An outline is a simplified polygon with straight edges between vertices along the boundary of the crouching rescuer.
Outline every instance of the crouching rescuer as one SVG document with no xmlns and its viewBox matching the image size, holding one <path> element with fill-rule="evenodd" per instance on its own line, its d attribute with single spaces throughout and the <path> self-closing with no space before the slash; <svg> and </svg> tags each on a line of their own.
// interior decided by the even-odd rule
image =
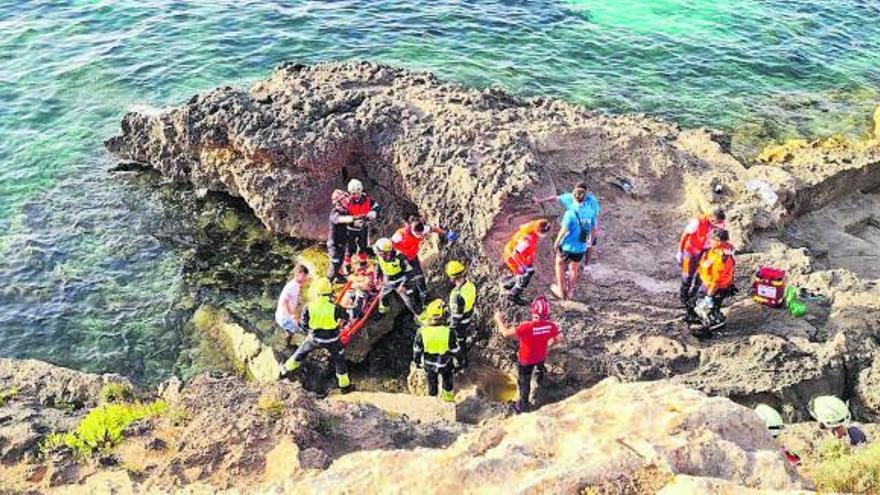
<svg viewBox="0 0 880 495">
<path fill-rule="evenodd" d="M 315 282 L 313 287 L 315 298 L 304 307 L 301 318 L 301 326 L 308 331 L 308 335 L 295 352 L 284 364 L 284 372 L 288 373 L 294 371 L 300 367 L 308 354 L 317 349 L 322 348 L 328 351 L 334 364 L 338 385 L 343 392 L 351 390 L 351 385 L 344 353 L 344 348 L 340 340 L 340 325 L 347 317 L 346 311 L 331 300 L 332 286 L 329 278 L 319 278 Z"/>
<path fill-rule="evenodd" d="M 722 301 L 733 294 L 734 269 L 735 267 L 734 248 L 729 242 L 729 233 L 725 230 L 713 230 L 710 239 L 710 247 L 703 255 L 699 262 L 698 273 L 700 286 L 696 298 L 692 300 L 688 307 L 687 321 L 702 323 L 706 330 L 715 330 L 725 325 L 725 319 L 721 311 Z"/>
<path fill-rule="evenodd" d="M 475 302 L 477 297 L 477 289 L 474 283 L 466 279 L 466 267 L 460 261 L 454 260 L 447 263 L 445 268 L 446 274 L 454 286 L 449 296 L 450 326 L 456 336 L 458 345 L 459 351 L 454 357 L 455 370 L 463 370 L 467 365 L 467 356 L 469 341 L 471 337 L 471 324 Z"/>
<path fill-rule="evenodd" d="M 452 359 L 458 352 L 457 338 L 454 331 L 448 326 L 442 324 L 445 314 L 444 301 L 435 298 L 425 309 L 423 323 L 416 333 L 413 344 L 413 360 L 417 367 L 423 368 L 427 374 L 428 392 L 429 396 L 437 396 L 439 376 L 443 381 L 443 390 L 439 397 L 446 402 L 454 402 L 454 384 L 453 379 L 454 373 Z"/>
</svg>

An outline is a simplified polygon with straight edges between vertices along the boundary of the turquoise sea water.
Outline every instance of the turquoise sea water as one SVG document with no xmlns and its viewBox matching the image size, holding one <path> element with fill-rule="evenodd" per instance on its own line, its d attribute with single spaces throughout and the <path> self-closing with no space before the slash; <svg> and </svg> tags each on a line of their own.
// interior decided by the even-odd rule
<svg viewBox="0 0 880 495">
<path fill-rule="evenodd" d="M 219 84 L 245 83 L 268 73 L 278 62 L 368 59 L 434 72 L 442 78 L 480 87 L 496 83 L 518 94 L 561 97 L 609 112 L 647 112 L 690 126 L 709 126 L 733 131 L 746 151 L 765 140 L 795 135 L 865 132 L 871 108 L 880 101 L 880 2 L 858 0 L 825 1 L 589 0 L 519 2 L 511 1 L 251 1 L 173 2 L 169 1 L 2 0 L 0 7 L 0 356 L 37 357 L 83 369 L 121 372 L 150 381 L 192 366 L 192 340 L 183 321 L 191 308 L 179 301 L 197 299 L 206 289 L 187 274 L 231 263 L 208 247 L 218 242 L 197 234 L 208 207 L 225 209 L 233 206 L 195 199 L 183 188 L 168 186 L 152 176 L 107 173 L 111 164 L 100 143 L 114 133 L 125 110 L 172 105 Z M 251 281 L 256 291 L 270 298 L 272 288 Z"/>
</svg>

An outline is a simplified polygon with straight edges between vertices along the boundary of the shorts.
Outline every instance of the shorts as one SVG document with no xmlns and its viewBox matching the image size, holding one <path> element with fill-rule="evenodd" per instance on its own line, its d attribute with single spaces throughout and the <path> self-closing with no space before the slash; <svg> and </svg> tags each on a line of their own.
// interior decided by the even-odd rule
<svg viewBox="0 0 880 495">
<path fill-rule="evenodd" d="M 276 319 L 276 323 L 281 327 L 288 333 L 294 334 L 301 331 L 301 327 L 291 318 L 283 318 L 281 319 Z"/>
<path fill-rule="evenodd" d="M 582 262 L 587 252 L 577 253 L 570 252 L 565 250 L 560 246 L 557 253 L 564 261 L 569 262 L 578 263 Z"/>
</svg>

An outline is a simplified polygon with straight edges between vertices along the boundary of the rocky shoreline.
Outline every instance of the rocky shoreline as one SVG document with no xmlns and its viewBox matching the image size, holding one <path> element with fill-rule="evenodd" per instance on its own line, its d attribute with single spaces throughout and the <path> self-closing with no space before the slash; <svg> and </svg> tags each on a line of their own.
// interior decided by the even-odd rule
<svg viewBox="0 0 880 495">
<path fill-rule="evenodd" d="M 317 398 L 295 383 L 246 383 L 234 377 L 199 376 L 182 387 L 164 387 L 160 396 L 194 414 L 191 430 L 153 420 L 151 432 L 122 444 L 144 443 L 140 452 L 166 427 L 179 442 L 160 451 L 138 478 L 119 466 L 68 479 L 29 475 L 35 486 L 91 481 L 100 472 L 124 472 L 127 482 L 153 488 L 204 483 L 203 488 L 253 488 L 255 479 L 291 493 L 333 492 L 348 485 L 370 490 L 426 486 L 408 467 L 438 462 L 468 487 L 488 479 L 505 480 L 513 491 L 525 492 L 543 481 L 567 494 L 595 485 L 615 493 L 622 478 L 645 482 L 629 491 L 651 493 L 665 486 L 708 492 L 729 483 L 760 489 L 799 489 L 811 486 L 788 466 L 748 408 L 762 401 L 780 410 L 788 422 L 809 421 L 806 404 L 813 395 L 835 395 L 849 400 L 856 419 L 870 423 L 880 416 L 880 287 L 876 270 L 880 249 L 880 121 L 874 135 L 858 142 L 835 138 L 792 142 L 769 148 L 755 162 L 735 159 L 723 134 L 703 129 L 688 130 L 644 116 L 605 116 L 556 99 L 520 99 L 495 88 L 478 91 L 439 81 L 434 76 L 364 62 L 347 64 L 285 65 L 249 89 L 222 87 L 160 114 L 129 113 L 106 146 L 119 160 L 149 166 L 200 191 L 217 191 L 241 198 L 270 232 L 320 241 L 326 236 L 327 197 L 349 177 L 363 178 L 368 190 L 386 207 L 376 231 L 387 234 L 409 213 L 457 229 L 462 239 L 452 246 L 429 246 L 425 265 L 432 286 L 443 293 L 439 267 L 452 257 L 471 260 L 471 274 L 480 287 L 478 362 L 509 371 L 511 346 L 491 331 L 489 307 L 516 314 L 498 287 L 501 245 L 522 220 L 559 212 L 534 206 L 530 198 L 563 191 L 585 179 L 604 205 L 598 258 L 574 301 L 553 304 L 567 343 L 548 361 L 550 376 L 536 414 L 506 419 L 479 391 L 462 397 L 444 421 L 414 423 L 419 403 L 407 415 L 392 398 L 366 394 L 359 400 L 392 409 Z M 738 255 L 737 286 L 747 288 L 757 267 L 768 264 L 788 270 L 790 282 L 814 294 L 804 318 L 755 305 L 743 291 L 729 308 L 727 330 L 707 341 L 695 340 L 680 321 L 676 298 L 675 250 L 682 225 L 690 214 L 716 206 L 725 207 Z M 604 405 L 621 409 L 620 400 L 646 418 L 660 418 L 672 408 L 680 415 L 627 430 L 626 418 L 601 415 Z M 553 262 L 550 246 L 543 246 L 532 291 L 546 291 Z M 259 409 L 258 402 L 269 391 L 281 406 L 278 418 Z M 269 466 L 292 451 L 299 462 L 269 476 Z M 370 340 L 374 352 L 388 360 L 395 342 Z M 71 419 L 48 418 L 41 431 L 69 428 Z M 16 449 L 15 462 L 30 462 L 34 443 Z M 340 437 L 320 433 L 327 423 L 347 425 Z M 381 467 L 399 465 L 399 479 L 388 479 Z M 257 341 L 253 361 L 273 352 Z M 0 387 L 19 378 L 0 369 Z M 441 469 L 429 484 L 442 493 Z M 477 426 L 451 421 L 465 413 Z M 542 472 L 541 477 L 523 478 L 526 471 Z M 600 450 L 575 452 L 585 444 Z M 618 187 L 624 178 L 633 188 Z"/>
</svg>

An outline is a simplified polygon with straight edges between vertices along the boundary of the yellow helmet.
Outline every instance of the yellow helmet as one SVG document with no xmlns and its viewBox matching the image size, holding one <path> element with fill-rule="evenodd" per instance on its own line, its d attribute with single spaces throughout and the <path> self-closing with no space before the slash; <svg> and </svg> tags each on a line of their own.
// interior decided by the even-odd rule
<svg viewBox="0 0 880 495">
<path fill-rule="evenodd" d="M 327 295 L 331 294 L 333 290 L 332 285 L 329 279 L 325 277 L 321 277 L 314 281 L 313 290 L 316 295 Z"/>
<path fill-rule="evenodd" d="M 389 253 L 392 249 L 393 245 L 391 240 L 387 238 L 380 238 L 375 242 L 374 246 L 376 251 L 384 253 Z"/>
<path fill-rule="evenodd" d="M 441 299 L 435 299 L 428 304 L 424 312 L 426 318 L 438 318 L 442 317 L 445 313 L 445 302 Z"/>
<path fill-rule="evenodd" d="M 462 263 L 456 260 L 452 260 L 446 264 L 445 271 L 448 277 L 455 277 L 465 272 L 466 268 Z"/>
</svg>

